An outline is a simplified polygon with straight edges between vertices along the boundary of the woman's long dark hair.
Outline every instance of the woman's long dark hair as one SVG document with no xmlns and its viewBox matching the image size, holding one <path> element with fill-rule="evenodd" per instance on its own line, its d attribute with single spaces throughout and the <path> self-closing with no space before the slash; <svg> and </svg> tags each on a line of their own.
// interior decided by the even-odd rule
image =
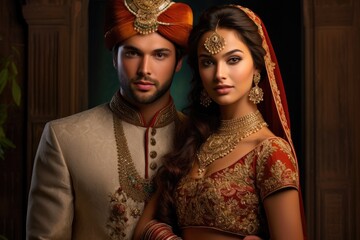
<svg viewBox="0 0 360 240">
<path fill-rule="evenodd" d="M 188 39 L 189 48 L 188 63 L 193 71 L 192 86 L 189 95 L 189 106 L 183 111 L 188 117 L 183 123 L 179 125 L 176 131 L 174 143 L 174 150 L 165 156 L 163 166 L 160 170 L 155 181 L 156 186 L 162 190 L 161 199 L 158 204 L 158 210 L 155 217 L 160 221 L 170 224 L 176 229 L 177 227 L 174 194 L 179 180 L 191 170 L 192 163 L 196 160 L 196 151 L 212 132 L 219 126 L 220 120 L 220 115 L 219 106 L 213 102 L 207 107 L 200 105 L 200 93 L 203 88 L 198 67 L 198 58 L 197 53 L 199 41 L 203 34 L 209 31 L 213 31 L 217 28 L 223 28 L 237 31 L 239 37 L 248 47 L 251 53 L 256 68 L 261 70 L 264 69 L 264 59 L 265 51 L 262 46 L 262 40 L 258 32 L 258 28 L 245 12 L 234 6 L 228 5 L 224 6 L 217 6 L 207 9 L 201 16 L 198 23 L 193 29 Z"/>
</svg>

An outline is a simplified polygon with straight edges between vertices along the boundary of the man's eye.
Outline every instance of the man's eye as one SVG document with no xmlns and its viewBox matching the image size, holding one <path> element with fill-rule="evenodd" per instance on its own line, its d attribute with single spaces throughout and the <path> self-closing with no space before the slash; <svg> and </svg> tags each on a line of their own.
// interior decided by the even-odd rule
<svg viewBox="0 0 360 240">
<path fill-rule="evenodd" d="M 163 59 L 168 56 L 167 55 L 167 54 L 162 52 L 157 52 L 155 55 L 156 58 L 159 59 Z"/>
<path fill-rule="evenodd" d="M 201 65 L 205 67 L 206 67 L 210 66 L 214 64 L 213 61 L 212 61 L 208 59 L 205 59 L 201 61 Z"/>
<path fill-rule="evenodd" d="M 126 53 L 125 51 L 125 56 L 128 57 L 133 57 L 138 56 L 138 53 L 135 51 L 127 51 Z"/>
</svg>

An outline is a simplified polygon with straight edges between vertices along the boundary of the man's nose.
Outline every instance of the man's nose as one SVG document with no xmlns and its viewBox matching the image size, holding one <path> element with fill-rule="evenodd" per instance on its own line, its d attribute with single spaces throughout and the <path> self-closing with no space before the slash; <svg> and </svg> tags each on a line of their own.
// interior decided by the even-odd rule
<svg viewBox="0 0 360 240">
<path fill-rule="evenodd" d="M 140 63 L 138 71 L 139 75 L 151 75 L 150 66 L 150 57 L 148 56 L 143 56 L 143 57 Z"/>
</svg>

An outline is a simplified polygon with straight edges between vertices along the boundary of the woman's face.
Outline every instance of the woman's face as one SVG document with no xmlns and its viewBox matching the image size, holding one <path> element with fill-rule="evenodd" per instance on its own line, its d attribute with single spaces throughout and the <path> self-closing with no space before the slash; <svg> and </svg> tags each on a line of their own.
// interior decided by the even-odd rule
<svg viewBox="0 0 360 240">
<path fill-rule="evenodd" d="M 254 65 L 253 59 L 249 49 L 239 37 L 236 31 L 228 29 L 218 28 L 216 32 L 224 38 L 226 44 L 224 49 L 218 53 L 213 55 L 208 52 L 205 48 L 204 43 L 207 37 L 213 33 L 212 31 L 205 33 L 200 39 L 197 51 L 199 60 L 198 64 L 200 76 L 204 87 L 211 99 L 221 106 L 229 106 L 233 105 L 237 108 L 246 105 L 252 104 L 248 99 L 248 95 L 252 85 L 253 74 L 257 71 Z"/>
</svg>

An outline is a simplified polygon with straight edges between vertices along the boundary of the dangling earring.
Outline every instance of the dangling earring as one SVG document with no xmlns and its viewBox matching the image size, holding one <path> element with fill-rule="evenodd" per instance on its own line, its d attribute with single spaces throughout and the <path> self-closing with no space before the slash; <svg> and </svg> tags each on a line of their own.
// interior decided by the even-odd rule
<svg viewBox="0 0 360 240">
<path fill-rule="evenodd" d="M 255 86 L 250 90 L 249 97 L 250 101 L 251 101 L 255 104 L 257 104 L 263 101 L 263 91 L 258 85 L 260 81 L 261 76 L 260 73 L 256 72 L 253 77 L 253 79 Z"/>
<path fill-rule="evenodd" d="M 212 100 L 211 99 L 205 90 L 206 89 L 202 89 L 200 95 L 200 104 L 205 107 L 207 107 L 211 104 Z"/>
</svg>

